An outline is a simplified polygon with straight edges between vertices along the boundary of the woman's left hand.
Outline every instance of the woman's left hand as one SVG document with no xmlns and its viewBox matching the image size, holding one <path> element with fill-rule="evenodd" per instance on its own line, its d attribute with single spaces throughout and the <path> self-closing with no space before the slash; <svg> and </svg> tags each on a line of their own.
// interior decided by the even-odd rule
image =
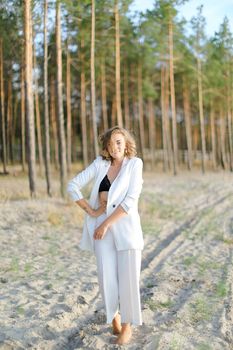
<svg viewBox="0 0 233 350">
<path fill-rule="evenodd" d="M 103 239 L 106 233 L 108 228 L 106 224 L 102 223 L 100 226 L 95 229 L 94 236 L 93 236 L 95 240 L 99 240 Z"/>
</svg>

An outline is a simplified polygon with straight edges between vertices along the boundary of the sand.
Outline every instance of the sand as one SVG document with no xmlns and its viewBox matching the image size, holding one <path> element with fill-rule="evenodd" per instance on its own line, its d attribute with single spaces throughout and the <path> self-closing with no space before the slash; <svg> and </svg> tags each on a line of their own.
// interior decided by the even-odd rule
<svg viewBox="0 0 233 350">
<path fill-rule="evenodd" d="M 58 180 L 54 179 L 55 197 L 47 198 L 43 190 L 44 182 L 41 178 L 39 184 L 38 198 L 34 200 L 28 199 L 28 186 L 27 179 L 19 173 L 0 178 L 0 349 L 8 350 L 29 349 L 47 350 L 102 349 L 133 349 L 184 350 L 233 349 L 233 271 L 232 267 L 233 229 L 233 175 L 227 172 L 209 173 L 203 175 L 196 171 L 192 174 L 185 172 L 175 177 L 171 175 L 145 173 L 143 191 L 140 202 L 140 210 L 144 232 L 145 244 L 142 263 L 141 286 L 143 325 L 139 327 L 134 327 L 133 338 L 129 345 L 122 347 L 114 345 L 110 327 L 105 324 L 105 316 L 97 284 L 95 257 L 89 253 L 81 251 L 77 246 L 81 236 L 83 214 L 81 210 L 68 200 L 61 200 L 58 195 Z"/>
</svg>

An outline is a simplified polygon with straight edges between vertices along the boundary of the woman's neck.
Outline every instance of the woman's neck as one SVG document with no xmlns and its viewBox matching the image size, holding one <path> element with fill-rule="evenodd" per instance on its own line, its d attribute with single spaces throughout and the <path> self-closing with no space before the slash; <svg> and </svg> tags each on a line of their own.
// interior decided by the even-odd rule
<svg viewBox="0 0 233 350">
<path fill-rule="evenodd" d="M 122 165 L 124 158 L 118 160 L 117 158 L 117 160 L 115 159 L 112 160 L 112 166 L 119 167 Z"/>
</svg>

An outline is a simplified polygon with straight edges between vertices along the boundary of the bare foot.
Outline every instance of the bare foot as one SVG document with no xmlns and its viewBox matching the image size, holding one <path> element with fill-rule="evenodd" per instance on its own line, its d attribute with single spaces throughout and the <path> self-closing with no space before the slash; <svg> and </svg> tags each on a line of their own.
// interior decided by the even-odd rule
<svg viewBox="0 0 233 350">
<path fill-rule="evenodd" d="M 126 324 L 122 324 L 122 328 L 121 332 L 118 337 L 116 341 L 116 344 L 121 345 L 127 344 L 130 340 L 132 336 L 132 332 L 131 327 L 129 323 L 124 323 Z"/>
<path fill-rule="evenodd" d="M 120 316 L 118 313 L 113 320 L 112 322 L 113 334 L 116 335 L 120 334 L 121 332 L 121 323 Z"/>
</svg>

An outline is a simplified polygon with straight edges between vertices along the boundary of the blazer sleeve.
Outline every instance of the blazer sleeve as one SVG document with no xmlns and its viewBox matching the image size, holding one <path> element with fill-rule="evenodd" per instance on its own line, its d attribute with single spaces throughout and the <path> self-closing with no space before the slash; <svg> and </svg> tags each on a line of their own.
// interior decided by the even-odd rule
<svg viewBox="0 0 233 350">
<path fill-rule="evenodd" d="M 99 166 L 101 159 L 101 157 L 97 157 L 88 167 L 78 174 L 70 181 L 69 182 L 67 187 L 67 191 L 72 200 L 75 201 L 82 199 L 83 199 L 83 195 L 81 191 L 81 189 L 87 185 L 95 176 L 98 172 Z"/>
<path fill-rule="evenodd" d="M 142 176 L 143 164 L 142 160 L 138 157 L 137 160 L 134 165 L 131 171 L 131 175 L 130 179 L 129 186 L 127 193 L 124 199 L 120 204 L 127 214 L 130 210 L 137 203 L 142 189 L 143 180 Z"/>
</svg>

